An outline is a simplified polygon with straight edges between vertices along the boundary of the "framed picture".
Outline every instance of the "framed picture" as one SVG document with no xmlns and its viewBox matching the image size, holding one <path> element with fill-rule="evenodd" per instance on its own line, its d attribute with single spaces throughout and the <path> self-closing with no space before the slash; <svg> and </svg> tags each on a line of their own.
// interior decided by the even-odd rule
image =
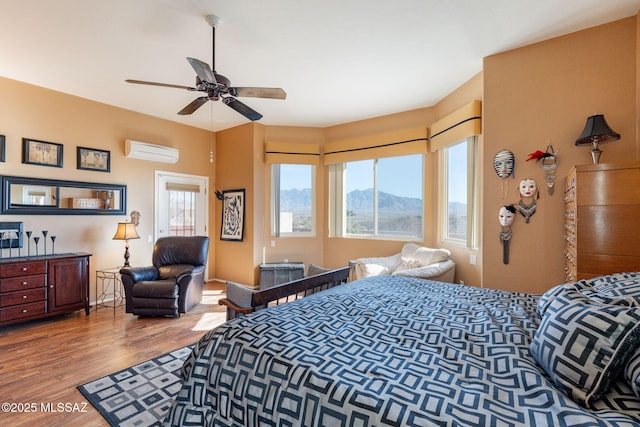
<svg viewBox="0 0 640 427">
<path fill-rule="evenodd" d="M 6 147 L 5 142 L 6 138 L 5 135 L 0 135 L 0 162 L 5 162 L 5 155 Z"/>
<path fill-rule="evenodd" d="M 26 138 L 23 138 L 23 156 L 22 163 L 27 164 L 41 165 L 46 166 L 59 167 L 63 167 L 63 145 L 61 144 L 35 140 Z"/>
<path fill-rule="evenodd" d="M 245 189 L 233 190 L 223 191 L 223 206 L 221 230 L 220 240 L 237 241 L 243 241 L 244 216 L 245 212 Z"/>
<path fill-rule="evenodd" d="M 101 150 L 83 147 L 77 147 L 77 169 L 105 172 L 110 172 L 110 151 Z"/>
</svg>

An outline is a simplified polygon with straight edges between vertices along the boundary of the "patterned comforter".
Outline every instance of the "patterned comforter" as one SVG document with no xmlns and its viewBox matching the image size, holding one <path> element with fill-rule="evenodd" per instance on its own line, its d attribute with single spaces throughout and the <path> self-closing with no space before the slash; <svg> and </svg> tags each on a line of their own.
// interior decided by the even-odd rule
<svg viewBox="0 0 640 427">
<path fill-rule="evenodd" d="M 552 426 L 640 426 L 640 401 L 622 378 L 615 381 L 610 391 L 587 410 L 557 389 L 531 356 L 528 347 L 540 322 L 535 310 L 540 296 L 471 287 L 397 276 L 379 276 L 360 280 L 293 302 L 257 312 L 229 322 L 205 334 L 183 366 L 183 385 L 165 421 L 166 425 L 249 426 Z"/>
</svg>

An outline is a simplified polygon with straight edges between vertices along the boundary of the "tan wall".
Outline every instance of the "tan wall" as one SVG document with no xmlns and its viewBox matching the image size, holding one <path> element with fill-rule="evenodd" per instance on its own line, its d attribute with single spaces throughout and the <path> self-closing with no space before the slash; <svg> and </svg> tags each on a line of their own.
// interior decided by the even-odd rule
<svg viewBox="0 0 640 427">
<path fill-rule="evenodd" d="M 257 266 L 254 261 L 254 231 L 262 229 L 260 219 L 256 222 L 255 203 L 254 198 L 256 190 L 254 182 L 255 177 L 254 164 L 254 134 L 260 125 L 250 123 L 216 133 L 216 191 L 245 189 L 245 203 L 244 236 L 243 241 L 224 241 L 219 239 L 222 214 L 222 202 L 216 199 L 215 216 L 216 229 L 213 238 L 215 248 L 216 278 L 251 285 L 255 283 L 256 270 Z"/>
<path fill-rule="evenodd" d="M 438 233 L 437 246 L 449 249 L 452 254 L 452 258 L 456 263 L 456 270 L 455 281 L 464 283 L 468 285 L 481 286 L 482 282 L 482 254 L 481 247 L 483 238 L 482 229 L 482 197 L 478 201 L 479 218 L 478 231 L 479 239 L 477 248 L 471 248 L 449 245 L 441 242 L 441 237 Z M 483 100 L 483 80 L 482 73 L 479 73 L 435 105 L 435 120 L 438 120 L 455 111 L 473 100 Z M 436 161 L 431 179 L 434 193 L 436 195 L 439 183 L 439 175 Z M 478 137 L 478 164 L 482 170 L 483 163 L 483 134 Z M 478 188 L 481 194 L 483 185 L 481 172 L 478 176 Z M 472 265 L 470 261 L 470 256 L 475 256 L 476 264 Z M 435 210 L 433 218 L 437 218 Z M 433 209 L 437 209 L 436 203 Z"/>
<path fill-rule="evenodd" d="M 131 265 L 150 265 L 153 243 L 147 242 L 147 236 L 153 235 L 153 205 L 154 171 L 158 170 L 206 176 L 210 176 L 210 185 L 214 186 L 213 173 L 214 165 L 209 163 L 211 134 L 206 131 L 57 92 L 0 77 L 0 91 L 4 100 L 0 105 L 0 134 L 6 135 L 6 162 L 0 164 L 0 174 L 30 177 L 109 183 L 127 184 L 127 216 L 73 215 L 1 215 L 1 221 L 24 221 L 25 230 L 33 230 L 35 235 L 46 229 L 50 235 L 56 235 L 56 252 L 88 252 L 93 254 L 90 260 L 90 301 L 95 297 L 95 269 L 114 267 L 123 263 L 124 243 L 112 240 L 118 222 L 127 219 L 131 211 L 138 210 L 142 216 L 138 229 L 141 239 L 130 241 Z M 63 168 L 22 164 L 22 137 L 31 138 L 63 144 Z M 180 152 L 180 161 L 174 165 L 125 158 L 123 141 L 128 138 L 178 148 Z M 76 146 L 102 149 L 111 151 L 111 173 L 80 170 L 76 169 Z M 213 226 L 212 201 L 210 200 L 210 230 Z M 209 271 L 214 271 L 214 263 L 210 262 Z"/>
<path fill-rule="evenodd" d="M 635 52 L 636 86 L 635 90 L 636 104 L 636 110 L 635 131 L 636 153 L 635 158 L 640 160 L 640 138 L 637 137 L 640 136 L 640 83 L 640 14 L 639 12 L 635 17 L 636 27 L 636 33 L 635 42 L 636 48 Z"/>
<path fill-rule="evenodd" d="M 634 17 L 489 57 L 484 60 L 484 105 L 483 232 L 483 286 L 537 293 L 564 281 L 563 194 L 563 180 L 572 165 L 591 163 L 589 148 L 574 146 L 575 140 L 584 127 L 587 117 L 596 113 L 604 114 L 609 125 L 623 136 L 619 141 L 602 146 L 603 152 L 601 162 L 617 162 L 637 158 L 636 67 L 636 21 Z M 527 225 L 521 216 L 514 222 L 509 265 L 502 264 L 497 215 L 500 205 L 518 202 L 518 182 L 527 177 L 535 179 L 541 189 L 537 211 Z M 546 148 L 548 141 L 553 145 L 559 160 L 555 193 L 550 197 L 545 189 L 542 169 L 534 162 L 525 162 L 529 153 Z M 509 179 L 509 193 L 505 200 L 501 199 L 500 181 L 492 167 L 493 156 L 502 148 L 510 149 L 516 157 L 515 180 Z"/>
</svg>

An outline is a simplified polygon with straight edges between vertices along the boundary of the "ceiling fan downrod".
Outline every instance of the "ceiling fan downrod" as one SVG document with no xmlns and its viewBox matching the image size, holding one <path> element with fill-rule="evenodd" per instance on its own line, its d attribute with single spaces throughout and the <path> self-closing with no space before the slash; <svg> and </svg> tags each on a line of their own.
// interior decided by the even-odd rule
<svg viewBox="0 0 640 427">
<path fill-rule="evenodd" d="M 215 28 L 223 22 L 215 15 L 207 15 L 206 18 L 207 21 L 212 28 L 212 62 L 211 67 L 213 72 L 215 73 L 216 72 L 215 61 Z"/>
</svg>

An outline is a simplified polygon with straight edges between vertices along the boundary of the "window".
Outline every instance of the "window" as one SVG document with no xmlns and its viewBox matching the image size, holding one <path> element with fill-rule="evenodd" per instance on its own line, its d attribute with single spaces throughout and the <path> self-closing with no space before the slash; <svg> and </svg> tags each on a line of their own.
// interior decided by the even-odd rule
<svg viewBox="0 0 640 427">
<path fill-rule="evenodd" d="M 195 236 L 196 212 L 196 200 L 197 192 L 186 189 L 169 189 L 169 235 L 174 236 Z"/>
<path fill-rule="evenodd" d="M 440 150 L 441 178 L 441 221 L 440 219 L 442 239 L 449 243 L 462 245 L 472 248 L 477 247 L 477 238 L 475 234 L 477 216 L 475 207 L 476 189 L 476 138 L 472 137 L 446 147 Z"/>
<path fill-rule="evenodd" d="M 271 200 L 272 222 L 272 235 L 276 237 L 311 236 L 315 235 L 314 202 L 314 177 L 315 167 L 311 165 L 285 164 L 273 164 L 271 176 Z"/>
<path fill-rule="evenodd" d="M 332 192 L 332 235 L 343 237 L 399 238 L 405 240 L 423 239 L 423 154 L 349 162 L 332 166 L 330 176 Z"/>
<path fill-rule="evenodd" d="M 207 235 L 208 211 L 208 197 L 207 193 L 208 183 L 208 177 L 160 171 L 155 171 L 155 178 L 154 234 L 156 239 L 160 237 L 171 236 L 182 236 Z"/>
</svg>

